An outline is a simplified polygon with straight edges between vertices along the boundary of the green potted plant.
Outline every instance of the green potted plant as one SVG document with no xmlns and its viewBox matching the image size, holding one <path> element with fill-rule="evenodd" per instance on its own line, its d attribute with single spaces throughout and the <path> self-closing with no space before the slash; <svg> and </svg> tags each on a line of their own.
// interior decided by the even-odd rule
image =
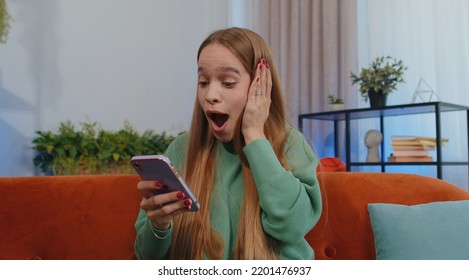
<svg viewBox="0 0 469 280">
<path fill-rule="evenodd" d="M 328 97 L 328 99 L 331 111 L 336 111 L 345 109 L 344 108 L 344 103 L 343 99 L 335 96 L 336 95 L 329 94 Z"/>
<path fill-rule="evenodd" d="M 362 68 L 359 74 L 357 75 L 350 71 L 350 77 L 353 85 L 355 84 L 359 84 L 359 90 L 362 97 L 367 101 L 369 97 L 371 107 L 382 107 L 386 106 L 386 101 L 387 95 L 395 90 L 398 84 L 404 82 L 403 75 L 405 71 L 408 67 L 404 65 L 403 61 L 389 56 L 379 56 L 374 59 L 368 68 Z"/>
<path fill-rule="evenodd" d="M 60 124 L 57 132 L 47 131 L 37 131 L 38 136 L 33 139 L 33 148 L 37 153 L 33 161 L 35 166 L 40 168 L 45 174 L 62 175 L 96 174 L 117 173 L 134 173 L 129 162 L 132 155 L 155 154 L 159 154 L 163 153 L 174 138 L 164 132 L 159 134 L 152 131 L 148 130 L 141 134 L 134 130 L 130 123 L 125 123 L 123 128 L 115 132 L 102 129 L 96 122 L 88 122 L 82 123 L 82 129 L 74 129 L 76 128 L 68 121 Z"/>
<path fill-rule="evenodd" d="M 0 43 L 5 43 L 10 25 L 9 24 L 10 17 L 8 13 L 6 4 L 5 0 L 0 0 Z"/>
</svg>

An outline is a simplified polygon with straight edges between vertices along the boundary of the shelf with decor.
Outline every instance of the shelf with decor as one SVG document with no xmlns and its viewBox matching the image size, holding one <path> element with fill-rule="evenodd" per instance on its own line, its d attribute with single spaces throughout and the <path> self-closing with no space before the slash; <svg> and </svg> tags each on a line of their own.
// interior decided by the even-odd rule
<svg viewBox="0 0 469 280">
<path fill-rule="evenodd" d="M 350 171 L 352 166 L 377 166 L 381 167 L 381 172 L 386 172 L 386 166 L 407 166 L 412 165 L 431 166 L 435 166 L 437 171 L 437 178 L 442 179 L 444 174 L 442 169 L 444 165 L 452 165 L 467 166 L 469 171 L 469 161 L 442 161 L 442 154 L 441 115 L 447 112 L 462 111 L 466 112 L 465 117 L 467 125 L 467 139 L 469 139 L 469 107 L 460 105 L 442 102 L 430 102 L 426 103 L 420 103 L 371 108 L 351 109 L 345 110 L 314 113 L 300 114 L 298 118 L 298 123 L 301 130 L 305 121 L 312 120 L 333 122 L 334 146 L 334 155 L 339 158 L 339 122 L 345 122 L 345 145 L 344 152 L 347 171 Z M 417 114 L 433 114 L 435 119 L 436 159 L 430 162 L 388 162 L 384 156 L 385 138 L 384 132 L 385 124 L 385 118 L 395 116 L 414 115 Z M 374 118 L 379 119 L 379 130 L 383 135 L 383 140 L 380 145 L 381 162 L 360 162 L 351 160 L 351 151 L 350 147 L 351 141 L 351 133 L 350 124 L 351 120 L 368 119 Z M 469 147 L 467 158 L 469 159 Z"/>
</svg>

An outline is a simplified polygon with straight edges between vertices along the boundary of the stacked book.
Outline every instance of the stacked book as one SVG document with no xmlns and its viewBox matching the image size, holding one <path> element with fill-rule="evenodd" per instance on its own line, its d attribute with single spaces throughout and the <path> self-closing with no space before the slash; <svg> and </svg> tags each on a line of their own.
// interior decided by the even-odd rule
<svg viewBox="0 0 469 280">
<path fill-rule="evenodd" d="M 432 162 L 433 160 L 429 153 L 430 150 L 434 150 L 436 147 L 436 138 L 427 137 L 409 136 L 393 136 L 391 144 L 392 146 L 393 152 L 389 158 L 388 156 L 388 162 Z M 441 139 L 442 147 L 449 139 Z"/>
</svg>

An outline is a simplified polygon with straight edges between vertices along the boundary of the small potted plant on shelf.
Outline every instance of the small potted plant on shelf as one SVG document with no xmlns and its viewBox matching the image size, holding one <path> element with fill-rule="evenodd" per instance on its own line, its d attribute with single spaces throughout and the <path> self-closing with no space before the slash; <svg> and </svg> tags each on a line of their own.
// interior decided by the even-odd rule
<svg viewBox="0 0 469 280">
<path fill-rule="evenodd" d="M 330 105 L 330 109 L 331 111 L 335 111 L 344 110 L 344 102 L 342 98 L 337 97 L 334 95 L 330 94 L 329 96 L 328 94 L 328 100 Z"/>
<path fill-rule="evenodd" d="M 34 159 L 34 165 L 40 168 L 45 174 L 60 175 L 108 174 L 117 174 L 134 173 L 129 162 L 132 155 L 155 154 L 159 154 L 163 153 L 174 138 L 164 132 L 159 134 L 152 131 L 148 130 L 141 134 L 134 130 L 130 123 L 125 123 L 123 128 L 117 131 L 110 131 L 102 129 L 96 122 L 92 123 L 82 123 L 82 129 L 74 129 L 76 128 L 68 121 L 59 124 L 58 132 L 46 131 L 37 131 L 38 136 L 33 139 L 33 148 L 37 153 Z"/>
<path fill-rule="evenodd" d="M 353 85 L 355 84 L 359 84 L 359 90 L 362 97 L 367 101 L 369 97 L 371 107 L 382 107 L 386 106 L 387 95 L 395 90 L 398 84 L 404 82 L 403 75 L 405 71 L 408 67 L 404 65 L 403 60 L 398 60 L 390 56 L 379 56 L 374 59 L 368 68 L 362 68 L 360 73 L 357 75 L 350 71 L 350 77 Z"/>
</svg>

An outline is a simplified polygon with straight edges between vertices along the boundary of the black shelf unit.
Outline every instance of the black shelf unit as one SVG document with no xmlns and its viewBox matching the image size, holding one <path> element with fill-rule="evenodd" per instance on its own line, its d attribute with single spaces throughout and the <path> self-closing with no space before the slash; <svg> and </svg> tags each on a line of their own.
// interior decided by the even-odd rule
<svg viewBox="0 0 469 280">
<path fill-rule="evenodd" d="M 467 137 L 469 142 L 469 107 L 460 105 L 442 102 L 429 102 L 427 103 L 422 103 L 399 105 L 389 106 L 377 108 L 366 108 L 304 114 L 300 114 L 298 118 L 298 123 L 301 131 L 305 120 L 333 121 L 334 125 L 334 152 L 336 157 L 339 157 L 338 153 L 339 149 L 339 122 L 345 122 L 345 159 L 347 171 L 350 171 L 352 166 L 381 166 L 381 172 L 386 172 L 386 166 L 413 165 L 423 165 L 436 166 L 437 172 L 437 178 L 443 179 L 442 165 L 467 165 L 469 173 L 469 161 L 456 162 L 442 161 L 441 132 L 441 114 L 446 112 L 461 111 L 466 111 Z M 436 136 L 437 143 L 436 148 L 436 161 L 430 162 L 408 162 L 402 163 L 386 162 L 384 156 L 385 137 L 384 136 L 384 117 L 418 114 L 434 114 L 435 118 Z M 352 120 L 364 119 L 379 118 L 380 126 L 380 130 L 383 134 L 383 141 L 381 144 L 381 162 L 374 163 L 360 162 L 351 162 L 351 156 L 350 145 L 351 141 L 350 122 Z M 469 158 L 469 147 L 468 149 L 468 160 Z"/>
</svg>

